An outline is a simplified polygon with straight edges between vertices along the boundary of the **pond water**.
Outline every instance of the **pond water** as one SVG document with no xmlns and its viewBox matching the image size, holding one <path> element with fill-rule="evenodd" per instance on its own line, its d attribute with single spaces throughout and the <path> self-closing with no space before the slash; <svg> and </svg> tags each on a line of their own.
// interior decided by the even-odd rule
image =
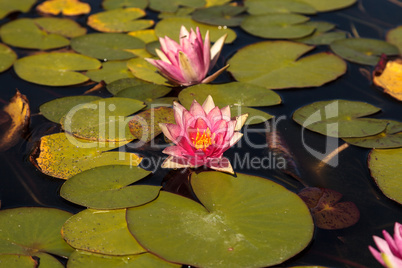
<svg viewBox="0 0 402 268">
<path fill-rule="evenodd" d="M 316 228 L 313 241 L 305 250 L 277 267 L 288 267 L 298 265 L 318 265 L 332 267 L 381 267 L 372 256 L 367 247 L 374 244 L 371 235 L 381 235 L 382 228 L 392 232 L 394 223 L 402 220 L 401 205 L 385 197 L 371 178 L 367 165 L 368 149 L 350 146 L 338 155 L 338 164 L 335 168 L 327 165 L 320 166 L 320 160 L 311 155 L 311 149 L 323 152 L 328 141 L 337 142 L 342 145 L 343 141 L 325 136 L 306 130 L 302 141 L 300 126 L 292 120 L 292 114 L 296 109 L 313 102 L 322 100 L 341 99 L 364 101 L 381 108 L 381 112 L 374 115 L 373 118 L 384 118 L 402 121 L 401 103 L 382 92 L 364 75 L 364 71 L 372 72 L 373 67 L 347 62 L 347 72 L 341 78 L 317 88 L 292 89 L 276 91 L 281 97 L 283 104 L 275 106 L 259 108 L 281 119 L 276 125 L 292 154 L 304 183 L 310 186 L 333 189 L 343 194 L 343 201 L 353 201 L 360 211 L 360 220 L 353 226 L 339 230 L 325 230 Z M 0 74 L 0 101 L 6 103 L 15 93 L 16 88 L 28 98 L 32 114 L 29 140 L 21 142 L 9 150 L 0 154 L 1 185 L 0 196 L 2 209 L 26 206 L 38 206 L 59 208 L 74 213 L 81 211 L 82 207 L 70 203 L 59 196 L 59 190 L 64 181 L 44 175 L 27 160 L 33 146 L 43 135 L 59 131 L 59 126 L 50 122 L 39 114 L 39 106 L 48 101 L 65 96 L 80 95 L 92 88 L 94 84 L 69 87 L 50 87 L 33 84 L 20 79 L 12 68 Z M 361 37 L 384 40 L 386 32 L 402 23 L 402 2 L 386 0 L 362 0 L 350 7 L 339 11 L 322 13 L 312 16 L 312 20 L 322 20 L 336 24 L 338 29 L 351 33 L 354 28 Z M 271 179 L 296 192 L 304 187 L 298 181 L 271 168 L 235 168 L 235 171 Z M 237 40 L 232 44 L 224 46 L 218 65 L 221 67 L 237 50 L 247 45 L 263 40 L 246 33 L 238 27 L 232 27 L 238 35 Z M 227 151 L 224 156 L 234 160 L 235 152 L 261 157 L 269 156 L 270 148 L 254 149 L 245 142 Z M 257 144 L 266 144 L 265 124 L 246 127 L 243 132 L 248 134 L 250 140 Z M 147 183 L 158 185 L 169 172 L 159 168 Z M 100 1 L 87 1 L 92 7 L 91 14 L 101 11 Z M 218 83 L 227 82 L 234 79 L 225 73 L 214 82 Z M 14 48 L 20 57 L 28 55 L 33 51 Z M 38 17 L 34 9 L 30 12 L 17 17 Z M 110 96 L 106 89 L 102 89 L 95 94 L 102 96 Z M 84 27 L 86 16 L 80 16 L 76 19 Z M 157 13 L 149 11 L 148 18 L 157 19 Z M 0 21 L 1 25 L 7 23 L 11 18 L 6 18 Z M 328 47 L 319 47 L 318 50 L 328 51 Z M 89 32 L 94 31 L 87 27 Z"/>
</svg>

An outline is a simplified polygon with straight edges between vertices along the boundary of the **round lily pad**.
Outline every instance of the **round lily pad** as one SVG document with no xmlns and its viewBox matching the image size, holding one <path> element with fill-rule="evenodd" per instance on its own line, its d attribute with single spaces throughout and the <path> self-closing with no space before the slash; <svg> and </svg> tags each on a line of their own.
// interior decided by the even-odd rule
<svg viewBox="0 0 402 268">
<path fill-rule="evenodd" d="M 98 253 L 112 255 L 124 255 L 144 253 L 146 251 L 135 239 L 130 233 L 128 229 L 126 219 L 126 209 L 106 210 L 102 210 L 86 209 L 70 217 L 65 223 L 62 228 L 62 234 L 67 243 L 77 249 Z"/>
<path fill-rule="evenodd" d="M 370 169 L 371 175 L 374 179 L 378 186 L 385 195 L 389 198 L 401 204 L 402 204 L 402 178 L 401 176 L 402 172 L 402 168 L 401 164 L 402 160 L 402 147 L 397 149 L 375 149 L 370 152 L 368 160 L 368 164 Z"/>
<path fill-rule="evenodd" d="M 138 181 L 151 173 L 138 167 L 133 167 L 121 165 L 114 166 L 105 166 L 99 167 L 85 171 L 74 176 L 64 183 L 60 191 L 60 195 L 71 202 L 90 208 L 103 209 L 117 209 L 141 205 L 150 201 L 156 198 L 161 187 L 146 185 L 141 185 L 127 186 Z"/>
<path fill-rule="evenodd" d="M 402 55 L 402 26 L 398 26 L 398 27 L 392 29 L 387 32 L 386 38 L 387 42 L 388 42 L 394 45 L 399 48 L 399 54 Z"/>
<path fill-rule="evenodd" d="M 205 0 L 149 0 L 149 8 L 156 11 L 167 12 L 175 12 L 178 8 L 180 6 L 197 8 L 202 7 L 205 5 Z"/>
<path fill-rule="evenodd" d="M 302 24 L 310 19 L 306 16 L 295 14 L 267 14 L 265 15 L 257 15 L 249 16 L 244 19 L 241 24 L 241 28 L 250 34 L 264 38 L 279 39 L 289 39 L 300 38 L 309 35 L 315 30 L 315 26 Z"/>
<path fill-rule="evenodd" d="M 312 237 L 314 227 L 309 210 L 304 203 L 298 196 L 279 185 L 263 178 L 237 173 L 237 177 L 217 172 L 205 172 L 198 174 L 193 173 L 191 177 L 191 185 L 201 204 L 190 199 L 167 192 L 161 192 L 159 197 L 154 201 L 143 206 L 127 209 L 127 220 L 129 229 L 138 241 L 151 252 L 169 261 L 200 267 L 263 267 L 278 264 L 295 255 L 308 245 Z"/>
<path fill-rule="evenodd" d="M 11 67 L 17 58 L 17 55 L 12 49 L 5 45 L 0 43 L 0 72 L 2 72 L 6 70 Z"/>
<path fill-rule="evenodd" d="M 302 126 L 308 129 L 328 136 L 345 138 L 354 137 L 364 137 L 377 134 L 383 131 L 387 125 L 387 120 L 382 120 L 367 118 L 359 118 L 376 113 L 381 110 L 380 109 L 370 104 L 356 101 L 340 100 L 331 100 L 329 101 L 321 101 L 310 104 L 300 108 L 294 112 L 293 119 Z"/>
<path fill-rule="evenodd" d="M 340 58 L 332 54 L 323 52 L 303 57 L 300 57 L 314 48 L 304 44 L 287 41 L 266 41 L 253 44 L 240 49 L 229 61 L 230 66 L 228 69 L 238 81 L 260 86 L 271 89 L 295 88 L 312 87 L 318 87 L 337 78 L 345 73 L 347 68 L 345 62 Z"/>
<path fill-rule="evenodd" d="M 212 25 L 216 25 L 220 26 L 224 25 L 230 27 L 235 26 L 239 26 L 243 20 L 243 16 L 238 16 L 246 10 L 246 7 L 227 5 L 223 5 L 221 6 L 214 6 L 202 9 L 198 9 L 192 13 L 192 19 L 198 22 Z"/>
<path fill-rule="evenodd" d="M 41 4 L 37 6 L 37 10 L 40 12 L 53 15 L 57 15 L 61 13 L 66 16 L 76 16 L 84 14 L 88 14 L 91 10 L 91 6 L 87 3 L 80 2 L 79 0 L 48 0 L 41 3 Z"/>
<path fill-rule="evenodd" d="M 0 19 L 2 19 L 9 14 L 13 12 L 20 11 L 25 13 L 29 11 L 31 8 L 36 2 L 36 0 L 24 0 L 14 1 L 4 0 L 0 0 Z"/>
<path fill-rule="evenodd" d="M 136 49 L 145 48 L 145 43 L 141 40 L 135 37 L 126 34 L 116 33 L 92 33 L 72 39 L 71 42 L 71 47 L 76 51 L 80 53 L 88 56 L 97 58 L 103 60 L 123 60 L 132 58 L 137 56 L 132 53 L 127 51 L 127 49 Z"/>
<path fill-rule="evenodd" d="M 36 24 L 42 29 L 49 33 L 57 34 L 61 35 L 65 37 L 71 38 L 83 35 L 87 32 L 86 28 L 80 26 L 78 23 L 71 19 L 65 18 L 43 17 L 39 18 L 34 19 L 34 23 Z"/>
<path fill-rule="evenodd" d="M 66 86 L 79 84 L 88 81 L 88 77 L 75 71 L 80 71 L 92 69 L 97 69 L 101 67 L 101 63 L 97 60 L 86 56 L 73 53 L 54 52 L 52 53 L 46 53 L 33 55 L 18 59 L 14 65 L 14 69 L 19 77 L 27 81 L 38 84 L 52 86 Z"/>
<path fill-rule="evenodd" d="M 335 1 L 331 0 L 299 0 L 302 2 L 306 3 L 310 5 L 318 11 L 321 12 L 331 11 L 341 9 L 348 7 L 352 5 L 357 1 L 355 0 L 339 0 Z"/>
<path fill-rule="evenodd" d="M 86 73 L 86 77 L 87 76 L 93 81 L 99 82 L 103 81 L 107 84 L 108 84 L 114 81 L 125 78 L 133 78 L 134 76 L 131 72 L 127 67 L 127 61 L 123 60 L 119 61 L 109 61 L 102 63 L 102 68 L 97 70 L 91 70 L 87 72 Z"/>
<path fill-rule="evenodd" d="M 338 55 L 345 59 L 356 63 L 368 65 L 376 65 L 378 62 L 382 54 L 391 55 L 398 55 L 398 48 L 393 45 L 381 40 L 372 39 L 364 38 L 349 38 L 347 39 L 337 40 L 330 44 L 330 48 Z"/>
<path fill-rule="evenodd" d="M 258 15 L 270 13 L 290 13 L 311 14 L 315 14 L 316 10 L 310 5 L 296 0 L 246 0 L 244 2 L 248 12 L 253 15 Z"/>
<path fill-rule="evenodd" d="M 142 9 L 145 9 L 148 5 L 148 0 L 103 0 L 102 3 L 102 5 L 103 9 L 108 10 L 121 8 L 134 7 Z"/>
</svg>

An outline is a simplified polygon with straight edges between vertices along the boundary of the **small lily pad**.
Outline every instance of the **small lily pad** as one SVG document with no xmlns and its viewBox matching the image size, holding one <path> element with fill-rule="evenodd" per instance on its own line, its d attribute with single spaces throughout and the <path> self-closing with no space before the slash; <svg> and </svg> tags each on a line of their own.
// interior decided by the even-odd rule
<svg viewBox="0 0 402 268">
<path fill-rule="evenodd" d="M 126 219 L 126 209 L 106 210 L 102 210 L 86 209 L 70 217 L 65 223 L 62 228 L 62 234 L 67 243 L 77 249 L 98 253 L 112 255 L 125 255 L 143 253 L 147 251 L 133 238 L 128 229 Z"/>
<path fill-rule="evenodd" d="M 357 0 L 339 0 L 335 1 L 331 0 L 300 0 L 300 2 L 303 2 L 310 5 L 318 11 L 320 12 L 324 12 L 336 10 L 345 8 L 350 6 L 354 4 Z"/>
<path fill-rule="evenodd" d="M 80 71 L 92 69 L 97 69 L 101 67 L 101 63 L 97 60 L 86 56 L 73 53 L 53 52 L 51 53 L 46 53 L 33 55 L 18 59 L 14 65 L 14 69 L 19 77 L 27 81 L 38 84 L 52 86 L 66 86 L 79 84 L 88 81 L 88 77 L 75 71 Z"/>
<path fill-rule="evenodd" d="M 12 49 L 5 45 L 0 43 L 0 72 L 2 72 L 10 68 L 13 64 L 17 58 L 17 55 Z"/>
<path fill-rule="evenodd" d="M 79 0 L 47 0 L 37 6 L 37 10 L 40 12 L 53 15 L 57 15 L 61 13 L 62 14 L 66 16 L 75 16 L 84 14 L 88 14 L 91 10 L 91 6 L 87 3 L 80 2 Z"/>
<path fill-rule="evenodd" d="M 155 99 L 163 96 L 167 94 L 171 91 L 171 88 L 160 85 L 152 84 L 147 83 L 147 84 L 142 85 L 138 86 L 129 87 L 119 92 L 114 96 L 118 97 L 129 98 L 140 100 L 145 102 L 146 101 L 151 101 Z"/>
<path fill-rule="evenodd" d="M 382 192 L 389 198 L 401 204 L 402 204 L 402 176 L 401 178 L 402 170 L 402 147 L 397 149 L 373 149 L 370 153 L 368 159 L 368 163 L 371 175 Z"/>
<path fill-rule="evenodd" d="M 25 13 L 29 11 L 36 2 L 36 0 L 22 0 L 16 1 L 4 0 L 0 0 L 0 19 L 2 19 L 10 13 L 19 11 Z"/>
<path fill-rule="evenodd" d="M 245 5 L 249 14 L 256 15 L 260 15 L 270 13 L 292 13 L 307 14 L 311 15 L 316 13 L 316 10 L 310 5 L 301 1 L 293 0 L 246 0 Z"/>
<path fill-rule="evenodd" d="M 130 8 L 134 7 L 142 9 L 145 9 L 148 5 L 148 0 L 103 0 L 102 3 L 102 5 L 103 9 L 108 10 L 122 8 L 126 8 L 130 7 Z"/>
<path fill-rule="evenodd" d="M 377 134 L 383 131 L 388 124 L 387 120 L 383 120 L 367 118 L 359 118 L 361 117 L 373 114 L 379 112 L 380 109 L 370 104 L 356 101 L 340 100 L 331 100 L 329 101 L 321 101 L 310 104 L 300 108 L 294 112 L 293 119 L 303 127 L 327 136 L 344 138 L 355 137 L 364 137 Z"/>
<path fill-rule="evenodd" d="M 216 25 L 220 26 L 224 25 L 230 27 L 235 26 L 239 26 L 242 21 L 244 16 L 238 16 L 242 13 L 247 9 L 245 7 L 229 5 L 223 5 L 221 6 L 214 6 L 202 9 L 198 9 L 192 13 L 192 19 L 198 22 L 212 25 Z"/>
<path fill-rule="evenodd" d="M 388 42 L 394 45 L 399 48 L 399 54 L 402 55 L 402 26 L 398 26 L 398 27 L 392 29 L 387 32 L 386 38 L 387 42 Z"/>
<path fill-rule="evenodd" d="M 165 12 L 175 12 L 178 8 L 180 6 L 196 8 L 203 7 L 205 4 L 205 0 L 149 0 L 149 8 L 156 11 Z"/>
<path fill-rule="evenodd" d="M 376 65 L 378 62 L 382 54 L 391 55 L 398 55 L 398 48 L 393 45 L 381 40 L 372 39 L 364 38 L 347 38 L 349 39 L 337 40 L 330 44 L 330 47 L 336 54 L 349 61 L 361 64 L 370 65 Z"/>
<path fill-rule="evenodd" d="M 116 33 L 121 32 L 127 32 L 145 29 L 150 27 L 154 24 L 153 20 L 137 20 L 137 19 L 145 16 L 146 14 L 144 10 L 137 8 L 119 8 L 105 11 L 88 16 L 88 25 L 94 29 L 103 32 L 112 32 Z"/>
<path fill-rule="evenodd" d="M 136 77 L 142 80 L 155 84 L 169 86 L 166 79 L 158 73 L 157 72 L 157 68 L 142 58 L 132 58 L 134 59 L 130 59 L 127 63 L 127 66 L 133 74 Z"/>
<path fill-rule="evenodd" d="M 161 187 L 146 185 L 140 185 L 128 186 L 138 181 L 151 173 L 138 167 L 133 167 L 121 165 L 115 166 L 105 166 L 99 167 L 85 171 L 74 176 L 64 183 L 60 190 L 60 195 L 69 201 L 89 208 L 102 209 L 117 209 L 136 206 L 144 204 L 156 198 Z"/>
<path fill-rule="evenodd" d="M 141 40 L 135 37 L 126 34 L 116 33 L 93 33 L 75 38 L 71 40 L 71 47 L 76 51 L 80 53 L 88 56 L 97 58 L 103 60 L 123 60 L 132 58 L 137 56 L 136 55 L 126 50 L 130 49 L 136 49 L 145 48 L 145 43 Z"/>
<path fill-rule="evenodd" d="M 131 72 L 127 67 L 127 61 L 122 60 L 120 61 L 109 61 L 102 63 L 102 68 L 98 70 L 93 70 L 86 72 L 86 76 L 87 76 L 93 81 L 99 82 L 103 81 L 107 84 L 108 84 L 114 81 L 125 78 L 133 78 L 134 76 Z"/>
<path fill-rule="evenodd" d="M 42 29 L 49 33 L 57 34 L 61 35 L 65 37 L 72 38 L 80 36 L 86 34 L 87 31 L 86 28 L 82 27 L 76 22 L 73 20 L 66 18 L 43 17 L 39 18 L 34 19 L 35 24 L 36 24 Z"/>
</svg>

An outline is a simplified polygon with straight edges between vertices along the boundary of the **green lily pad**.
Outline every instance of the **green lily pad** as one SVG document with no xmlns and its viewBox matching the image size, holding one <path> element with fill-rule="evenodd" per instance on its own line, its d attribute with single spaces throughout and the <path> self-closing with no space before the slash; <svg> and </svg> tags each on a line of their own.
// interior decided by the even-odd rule
<svg viewBox="0 0 402 268">
<path fill-rule="evenodd" d="M 302 2 L 306 3 L 310 5 L 318 11 L 320 12 L 324 12 L 336 10 L 345 8 L 350 6 L 354 4 L 357 0 L 339 0 L 335 1 L 331 0 L 299 0 Z"/>
<path fill-rule="evenodd" d="M 138 20 L 138 18 L 144 17 L 146 14 L 144 10 L 137 8 L 133 8 L 121 8 L 109 10 L 97 13 L 89 16 L 88 19 L 87 24 L 94 29 L 103 32 L 110 32 L 114 33 L 135 31 L 145 29 L 150 27 L 154 25 L 154 20 Z"/>
<path fill-rule="evenodd" d="M 24 18 L 11 21 L 1 27 L 0 31 L 0 35 L 3 42 L 9 45 L 17 47 L 32 49 L 38 49 L 45 50 L 58 48 L 67 46 L 70 44 L 70 40 L 58 34 L 49 33 L 42 29 L 40 27 L 33 19 Z"/>
<path fill-rule="evenodd" d="M 127 209 L 127 220 L 129 229 L 138 241 L 151 252 L 169 261 L 200 267 L 263 267 L 278 264 L 295 255 L 308 245 L 312 237 L 314 227 L 309 210 L 304 203 L 298 196 L 272 181 L 258 177 L 237 173 L 237 177 L 217 172 L 205 172 L 198 174 L 193 173 L 191 177 L 191 185 L 201 204 L 190 199 L 167 192 L 161 192 L 159 197 L 154 201 L 143 206 Z"/>
<path fill-rule="evenodd" d="M 158 19 L 162 20 L 162 19 L 178 17 L 186 17 L 190 18 L 192 13 L 197 9 L 190 7 L 180 7 L 174 12 L 160 12 L 158 16 Z"/>
<path fill-rule="evenodd" d="M 175 12 L 178 8 L 180 6 L 197 8 L 202 7 L 205 5 L 205 0 L 149 0 L 149 8 L 156 11 L 165 12 Z"/>
<path fill-rule="evenodd" d="M 72 214 L 62 210 L 50 208 L 28 207 L 22 207 L 20 208 L 8 209 L 0 211 L 0 254 L 20 254 L 33 256 L 38 253 L 48 253 L 64 257 L 68 257 L 73 250 L 62 238 L 60 232 L 61 228 L 64 223 Z"/>
<path fill-rule="evenodd" d="M 344 138 L 343 140 L 348 143 L 357 146 L 367 148 L 395 148 L 402 147 L 402 123 L 392 120 L 388 120 L 388 124 L 389 123 L 384 131 L 376 135 L 360 138 Z M 395 131 L 396 127 L 399 129 Z"/>
<path fill-rule="evenodd" d="M 3 254 L 1 255 L 0 256 L 0 263 L 3 267 L 14 268 L 34 268 L 38 267 L 38 263 L 35 259 L 30 256 L 13 254 Z"/>
<path fill-rule="evenodd" d="M 393 45 L 381 40 L 372 39 L 364 38 L 347 38 L 349 39 L 338 40 L 330 44 L 330 47 L 336 54 L 349 61 L 361 64 L 370 65 L 376 65 L 378 62 L 382 54 L 391 55 L 398 55 L 398 48 Z"/>
<path fill-rule="evenodd" d="M 153 108 L 162 106 L 167 107 L 172 107 L 174 101 L 178 101 L 180 100 L 176 97 L 163 97 L 165 98 L 150 99 L 149 101 L 145 101 L 147 107 Z"/>
<path fill-rule="evenodd" d="M 181 265 L 170 263 L 163 260 L 152 254 L 146 253 L 134 255 L 116 256 L 105 255 L 92 253 L 84 251 L 77 250 L 72 253 L 69 259 L 67 264 L 69 268 L 108 268 L 112 267 L 127 268 L 158 267 L 165 268 L 163 267 L 180 268 Z"/>
<path fill-rule="evenodd" d="M 76 106 L 65 116 L 61 120 L 62 128 L 68 133 L 80 138 L 98 141 L 118 141 L 133 140 L 134 138 L 129 131 L 127 125 L 130 119 L 126 117 L 146 107 L 144 103 L 135 99 L 113 97 L 111 98 L 106 98 L 93 101 Z"/>
<path fill-rule="evenodd" d="M 132 87 L 137 88 L 138 86 L 138 90 L 143 86 L 147 86 L 152 84 L 147 82 L 143 80 L 136 78 L 124 78 L 115 81 L 111 83 L 106 86 L 107 90 L 114 95 L 115 95 L 124 90 Z M 158 94 L 156 93 L 160 91 L 158 89 L 157 92 L 152 92 Z M 139 100 L 141 100 L 140 97 Z M 145 91 L 144 94 L 146 93 Z"/>
<path fill-rule="evenodd" d="M 77 36 L 85 35 L 87 31 L 86 28 L 80 26 L 78 23 L 71 19 L 66 18 L 44 17 L 40 17 L 42 18 L 37 18 L 33 20 L 35 24 L 39 26 L 39 28 L 44 30 L 49 33 L 56 34 L 69 38 L 79 37 Z"/>
<path fill-rule="evenodd" d="M 387 32 L 386 38 L 387 42 L 388 42 L 396 46 L 399 50 L 399 54 L 401 54 L 402 56 L 402 26 L 398 26 L 398 27 L 392 29 Z"/>
<path fill-rule="evenodd" d="M 227 3 L 231 2 L 231 0 L 206 0 L 206 5 L 204 6 L 208 7 L 215 6 L 223 5 Z"/>
<path fill-rule="evenodd" d="M 291 13 L 310 14 L 315 14 L 316 10 L 310 5 L 296 0 L 246 0 L 244 2 L 248 12 L 253 15 L 260 15 L 270 13 Z"/>
<path fill-rule="evenodd" d="M 238 16 L 246 10 L 246 7 L 227 5 L 223 5 L 221 6 L 214 6 L 202 9 L 198 9 L 192 13 L 192 19 L 198 22 L 207 24 L 221 26 L 219 25 L 224 25 L 230 27 L 235 26 L 239 26 L 242 21 L 244 16 Z"/>
<path fill-rule="evenodd" d="M 132 58 L 134 59 L 130 59 L 127 63 L 127 66 L 136 78 L 152 83 L 159 85 L 162 85 L 169 86 L 166 79 L 158 73 L 158 69 L 154 66 L 142 58 Z"/>
<path fill-rule="evenodd" d="M 155 30 L 153 29 L 147 29 L 145 30 L 141 30 L 130 32 L 128 34 L 141 40 L 146 44 L 158 40 L 158 38 L 155 33 Z"/>
<path fill-rule="evenodd" d="M 42 172 L 47 175 L 62 179 L 67 179 L 79 173 L 92 168 L 108 165 L 123 165 L 136 166 L 141 162 L 141 158 L 135 154 L 115 151 L 113 152 L 106 152 L 124 145 L 130 141 L 115 143 L 97 142 L 80 139 L 65 133 L 59 133 L 41 137 L 39 148 L 36 149 L 38 155 L 32 154 L 30 157 L 31 162 Z"/>
<path fill-rule="evenodd" d="M 234 117 L 244 114 L 248 114 L 248 117 L 245 123 L 245 125 L 250 125 L 259 124 L 264 122 L 274 117 L 274 116 L 270 114 L 263 111 L 246 106 L 236 106 L 234 105 L 230 107 L 231 112 L 231 116 Z"/>
<path fill-rule="evenodd" d="M 367 118 L 359 118 L 361 117 L 379 112 L 381 109 L 367 103 L 355 101 L 341 100 L 331 100 L 329 101 L 318 101 L 300 108 L 294 112 L 293 119 L 303 127 L 327 136 L 344 138 L 355 137 L 364 137 L 377 134 L 383 131 L 388 124 L 387 120 L 382 120 Z"/>
<path fill-rule="evenodd" d="M 132 58 L 137 56 L 127 50 L 129 49 L 138 49 L 145 48 L 145 43 L 141 40 L 135 37 L 126 34 L 116 33 L 93 33 L 75 38 L 71 40 L 71 48 L 80 53 L 85 55 L 103 60 L 123 60 Z"/>
<path fill-rule="evenodd" d="M 86 209 L 70 217 L 65 223 L 62 228 L 62 234 L 67 243 L 77 249 L 98 253 L 112 255 L 129 255 L 142 253 L 146 251 L 135 239 L 130 233 L 127 226 L 125 209 L 107 210 L 102 210 Z"/>
<path fill-rule="evenodd" d="M 65 182 L 61 188 L 60 195 L 69 201 L 89 208 L 102 209 L 116 209 L 142 205 L 156 198 L 161 187 L 146 185 L 127 186 L 138 181 L 151 173 L 138 167 L 133 167 L 121 165 L 117 166 L 105 166 L 99 167 L 85 171 L 74 176 Z"/>
<path fill-rule="evenodd" d="M 300 42 L 311 45 L 328 45 L 337 40 L 344 39 L 346 38 L 346 33 L 344 32 L 337 31 L 331 32 L 327 32 L 335 28 L 335 25 L 331 23 L 320 21 L 310 21 L 305 24 L 307 25 L 311 25 L 316 27 L 316 30 L 310 35 L 299 39 L 293 40 L 299 42 Z"/>
<path fill-rule="evenodd" d="M 171 91 L 171 88 L 160 85 L 152 84 L 148 83 L 142 85 L 134 86 L 126 88 L 121 91 L 120 91 L 114 96 L 118 97 L 131 98 L 147 102 L 153 101 L 155 99 L 163 96 L 167 94 Z"/>
<path fill-rule="evenodd" d="M 148 5 L 148 0 L 103 0 L 102 3 L 102 5 L 103 9 L 108 10 L 122 8 L 135 7 L 141 9 L 145 9 Z"/>
<path fill-rule="evenodd" d="M 315 29 L 315 26 L 302 24 L 310 19 L 306 16 L 295 14 L 267 14 L 265 15 L 257 15 L 249 16 L 244 19 L 241 24 L 241 28 L 250 34 L 260 37 L 264 38 L 277 39 L 291 39 L 304 37 L 312 33 Z"/>
<path fill-rule="evenodd" d="M 332 54 L 323 52 L 303 57 L 300 57 L 314 48 L 314 47 L 298 43 L 286 41 L 266 41 L 253 44 L 240 49 L 229 61 L 230 66 L 228 69 L 238 81 L 260 86 L 271 89 L 297 88 L 310 87 L 318 87 L 337 78 L 345 73 L 347 68 L 346 63 L 340 58 Z"/>
<path fill-rule="evenodd" d="M 88 81 L 88 77 L 75 71 L 80 71 L 92 69 L 97 69 L 101 67 L 101 63 L 97 60 L 86 56 L 73 53 L 54 52 L 50 53 L 46 53 L 33 55 L 18 59 L 14 65 L 14 70 L 20 78 L 33 83 L 50 86 L 66 86 L 79 84 Z"/>
<path fill-rule="evenodd" d="M 191 27 L 194 31 L 198 26 L 204 39 L 207 31 L 209 31 L 210 37 L 211 42 L 215 42 L 222 36 L 226 34 L 228 35 L 225 41 L 226 44 L 231 43 L 237 38 L 236 33 L 232 29 L 223 27 L 218 27 L 200 23 L 196 22 L 190 18 L 180 17 L 175 18 L 170 18 L 164 19 L 157 23 L 155 27 L 155 32 L 158 37 L 163 37 L 167 36 L 179 43 L 179 34 L 181 26 L 185 26 L 189 31 Z"/>
<path fill-rule="evenodd" d="M 133 78 L 134 76 L 131 72 L 127 67 L 127 61 L 108 61 L 103 63 L 102 64 L 102 68 L 98 70 L 93 70 L 86 72 L 86 75 L 93 81 L 99 82 L 103 81 L 107 84 L 108 84 L 114 81 L 125 78 Z"/>
<path fill-rule="evenodd" d="M 402 178 L 401 176 L 402 172 L 402 168 L 401 164 L 402 160 L 402 147 L 397 149 L 373 149 L 370 153 L 368 159 L 368 163 L 371 175 L 382 192 L 389 198 L 401 204 L 402 204 Z"/>
<path fill-rule="evenodd" d="M 12 49 L 5 45 L 0 43 L 0 72 L 2 72 L 8 69 L 13 65 L 17 58 L 17 55 Z"/>
<path fill-rule="evenodd" d="M 14 1 L 4 0 L 0 0 L 0 19 L 2 19 L 10 13 L 20 11 L 25 13 L 29 11 L 36 2 L 36 0 L 24 0 Z"/>
</svg>

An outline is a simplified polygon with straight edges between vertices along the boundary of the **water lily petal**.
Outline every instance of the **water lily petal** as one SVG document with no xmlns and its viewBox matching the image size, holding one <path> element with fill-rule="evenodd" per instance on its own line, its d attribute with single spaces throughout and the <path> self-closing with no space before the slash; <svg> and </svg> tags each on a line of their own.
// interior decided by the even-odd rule
<svg viewBox="0 0 402 268">
<path fill-rule="evenodd" d="M 167 63 L 172 64 L 168 58 L 161 50 L 157 49 L 155 49 L 155 51 L 159 58 L 163 61 Z"/>
<path fill-rule="evenodd" d="M 206 114 L 202 106 L 201 106 L 195 99 L 191 105 L 189 112 L 194 116 L 198 118 L 199 117 L 206 117 Z"/>
<path fill-rule="evenodd" d="M 180 51 L 179 52 L 179 64 L 181 71 L 181 73 L 186 82 L 181 85 L 186 85 L 186 86 L 194 84 L 199 83 L 198 79 L 198 75 L 196 71 L 196 67 L 192 65 L 192 63 L 184 52 Z"/>
<path fill-rule="evenodd" d="M 231 114 L 229 105 L 224 107 L 221 110 L 222 115 L 222 119 L 229 121 L 231 118 Z M 237 129 L 236 131 L 238 131 Z"/>
<path fill-rule="evenodd" d="M 209 69 L 210 71 L 212 68 L 216 63 L 219 57 L 225 41 L 227 37 L 227 34 L 225 34 L 217 40 L 211 48 L 210 51 L 210 60 L 211 58 Z"/>
<path fill-rule="evenodd" d="M 243 114 L 237 117 L 236 118 L 236 122 L 235 129 L 233 130 L 237 131 L 240 131 L 243 126 L 245 123 L 247 119 L 248 115 L 249 114 Z"/>
<path fill-rule="evenodd" d="M 187 159 L 173 156 L 169 156 L 169 157 L 165 159 L 161 166 L 163 168 L 172 168 L 174 169 L 191 167 L 191 165 L 189 164 Z"/>
<path fill-rule="evenodd" d="M 202 80 L 201 83 L 206 84 L 204 83 L 209 83 L 216 79 L 219 75 L 229 67 L 229 64 L 220 69 L 218 71 Z"/>
<path fill-rule="evenodd" d="M 220 108 L 216 106 L 208 113 L 207 118 L 212 126 L 215 126 L 216 122 L 220 121 L 221 120 L 227 121 L 228 120 L 224 120 L 222 116 L 221 109 L 218 109 Z"/>
<path fill-rule="evenodd" d="M 172 65 L 161 60 L 156 60 L 148 58 L 145 58 L 145 60 L 153 65 L 158 68 L 161 74 L 170 81 L 175 84 L 181 84 L 185 81 L 180 70 Z"/>
<path fill-rule="evenodd" d="M 377 250 L 370 246 L 369 245 L 369 249 L 372 254 L 378 262 L 382 264 L 384 267 L 385 265 L 385 263 L 383 259 L 382 258 L 381 253 L 377 251 Z"/>
<path fill-rule="evenodd" d="M 232 174 L 234 174 L 234 171 L 229 160 L 227 158 L 223 157 L 221 158 L 214 158 L 209 160 L 207 164 L 208 167 L 215 170 Z"/>
<path fill-rule="evenodd" d="M 169 155 L 174 156 L 181 158 L 183 158 L 183 154 L 184 156 L 186 153 L 186 152 L 182 147 L 178 146 L 168 146 L 170 147 L 166 147 L 162 152 Z"/>
<path fill-rule="evenodd" d="M 213 108 L 215 108 L 215 105 L 213 99 L 211 95 L 208 95 L 202 106 L 202 107 L 207 115 L 208 115 Z"/>
<path fill-rule="evenodd" d="M 242 138 L 243 134 L 239 132 L 235 132 L 232 137 L 229 143 L 229 147 L 232 147 L 234 145 Z"/>
</svg>

